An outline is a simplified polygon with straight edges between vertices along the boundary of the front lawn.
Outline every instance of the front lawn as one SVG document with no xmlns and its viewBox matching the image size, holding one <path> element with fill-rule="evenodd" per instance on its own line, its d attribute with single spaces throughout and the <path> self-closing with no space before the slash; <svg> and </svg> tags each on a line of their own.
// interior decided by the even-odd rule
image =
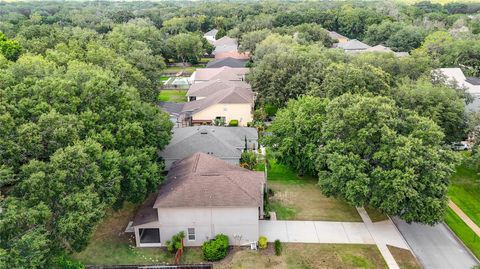
<svg viewBox="0 0 480 269">
<path fill-rule="evenodd" d="M 134 247 L 134 237 L 133 233 L 123 233 L 128 223 L 135 216 L 136 206 L 128 203 L 125 207 L 117 212 L 110 212 L 105 220 L 99 224 L 90 241 L 86 249 L 82 252 L 73 254 L 72 258 L 81 262 L 87 265 L 110 265 L 133 264 L 148 264 L 173 263 L 175 257 L 162 248 L 138 248 Z M 187 248 L 182 257 L 182 263 L 196 263 L 203 262 L 201 248 Z"/>
<path fill-rule="evenodd" d="M 334 198 L 328 198 L 322 194 L 315 177 L 309 176 L 300 177 L 293 171 L 287 167 L 277 163 L 272 159 L 270 162 L 270 168 L 268 171 L 268 187 L 273 190 L 274 194 L 270 199 L 271 210 L 275 211 L 279 220 L 313 220 L 336 221 L 348 221 L 361 222 L 362 220 L 355 208 L 349 205 L 345 202 Z M 263 171 L 264 165 L 261 164 L 257 166 L 257 170 Z"/>
<path fill-rule="evenodd" d="M 387 268 L 385 263 L 380 253 L 375 245 L 332 244 L 284 244 L 284 249 L 281 256 L 275 256 L 273 250 L 269 249 L 257 251 L 241 250 L 234 253 L 232 257 L 228 257 L 223 261 L 214 265 L 214 269 L 240 268 L 245 269 L 270 268 L 277 268 L 281 269 L 288 268 L 381 268 Z"/>
<path fill-rule="evenodd" d="M 452 177 L 450 186 L 448 192 L 449 197 L 456 205 L 460 207 L 465 214 L 471 218 L 473 222 L 480 226 L 480 178 L 477 172 L 470 168 L 464 163 L 463 163 L 457 167 L 456 171 Z M 467 158 L 468 156 L 465 152 L 462 157 Z"/>
<path fill-rule="evenodd" d="M 458 216 L 455 212 L 448 207 L 445 218 L 445 222 L 450 228 L 458 237 L 472 252 L 476 257 L 480 259 L 480 237 L 475 234 L 472 229 L 465 224 Z"/>
<path fill-rule="evenodd" d="M 387 246 L 392 255 L 401 269 L 421 269 L 422 267 L 418 262 L 417 260 L 410 250 L 400 248 L 388 245 Z"/>
<path fill-rule="evenodd" d="M 160 101 L 167 102 L 172 102 L 181 103 L 186 102 L 186 94 L 187 90 L 161 90 L 158 96 L 158 100 Z"/>
</svg>

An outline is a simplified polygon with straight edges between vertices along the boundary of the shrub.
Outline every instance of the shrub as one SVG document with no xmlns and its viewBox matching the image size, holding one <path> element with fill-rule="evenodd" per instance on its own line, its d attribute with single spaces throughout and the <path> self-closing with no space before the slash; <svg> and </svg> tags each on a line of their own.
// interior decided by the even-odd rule
<svg viewBox="0 0 480 269">
<path fill-rule="evenodd" d="M 178 250 L 182 248 L 182 241 L 185 237 L 185 233 L 182 231 L 178 233 L 174 235 L 173 235 L 171 240 L 167 241 L 166 242 L 167 251 L 174 253 Z"/>
<path fill-rule="evenodd" d="M 242 152 L 240 160 L 240 166 L 250 170 L 253 170 L 257 164 L 257 157 L 255 152 L 248 150 L 246 150 Z"/>
<path fill-rule="evenodd" d="M 267 238 L 263 236 L 260 236 L 258 243 L 260 249 L 266 249 L 267 247 Z"/>
<path fill-rule="evenodd" d="M 227 236 L 223 234 L 219 234 L 214 239 L 204 242 L 202 246 L 203 256 L 205 260 L 210 261 L 217 261 L 222 259 L 226 256 L 228 252 L 229 240 Z"/>
<path fill-rule="evenodd" d="M 227 125 L 229 126 L 233 126 L 231 127 L 238 126 L 239 122 L 238 124 L 238 120 L 230 120 L 229 124 Z"/>
<path fill-rule="evenodd" d="M 282 252 L 283 248 L 281 241 L 277 239 L 277 240 L 274 241 L 274 243 L 275 255 L 280 256 Z"/>
<path fill-rule="evenodd" d="M 68 269 L 85 269 L 86 267 L 80 262 L 74 261 L 64 254 L 63 254 L 57 258 L 56 263 L 59 268 Z"/>
</svg>

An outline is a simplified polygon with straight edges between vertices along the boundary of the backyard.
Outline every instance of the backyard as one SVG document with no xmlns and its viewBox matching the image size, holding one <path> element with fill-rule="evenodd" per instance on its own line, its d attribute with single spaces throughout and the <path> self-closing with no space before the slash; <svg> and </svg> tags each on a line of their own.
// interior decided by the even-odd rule
<svg viewBox="0 0 480 269">
<path fill-rule="evenodd" d="M 161 90 L 158 96 L 158 100 L 160 101 L 167 102 L 174 102 L 179 103 L 186 102 L 186 96 L 185 96 L 187 91 L 185 90 Z"/>
</svg>

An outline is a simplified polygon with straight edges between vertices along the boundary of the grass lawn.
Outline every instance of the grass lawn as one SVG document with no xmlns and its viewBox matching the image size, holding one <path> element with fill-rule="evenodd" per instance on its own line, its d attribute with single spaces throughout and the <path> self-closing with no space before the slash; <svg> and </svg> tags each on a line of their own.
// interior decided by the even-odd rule
<svg viewBox="0 0 480 269">
<path fill-rule="evenodd" d="M 160 101 L 169 102 L 175 102 L 179 103 L 186 102 L 186 94 L 187 90 L 161 90 L 158 96 L 158 100 Z"/>
<path fill-rule="evenodd" d="M 450 186 L 448 192 L 450 199 L 461 208 L 464 213 L 470 217 L 479 227 L 480 225 L 480 176 L 473 170 L 469 168 L 464 164 L 457 166 L 456 171 L 452 177 Z M 466 153 L 460 153 L 465 157 L 467 156 Z"/>
<path fill-rule="evenodd" d="M 279 220 L 315 220 L 338 221 L 362 221 L 355 208 L 349 205 L 345 202 L 334 198 L 328 198 L 322 194 L 320 189 L 317 184 L 317 179 L 310 176 L 305 176 L 301 178 L 293 171 L 287 167 L 277 163 L 271 159 L 268 174 L 268 187 L 274 191 L 274 195 L 270 199 L 271 209 L 275 211 Z M 257 170 L 263 171 L 263 165 L 258 165 Z"/>
<path fill-rule="evenodd" d="M 401 269 L 422 269 L 421 265 L 419 264 L 417 260 L 410 251 L 405 249 L 399 248 L 393 246 L 387 245 L 388 248 L 391 253 Z"/>
<path fill-rule="evenodd" d="M 473 253 L 476 257 L 480 259 L 480 237 L 475 234 L 458 216 L 458 215 L 449 208 L 448 208 L 446 213 L 445 222 L 463 242 Z"/>
<path fill-rule="evenodd" d="M 183 70 L 184 71 L 188 73 L 192 73 L 198 68 L 203 68 L 206 66 L 200 65 L 196 65 L 192 66 L 188 66 L 184 67 L 180 66 L 172 66 L 168 67 L 162 71 L 164 72 L 162 73 L 177 73 Z"/>
<path fill-rule="evenodd" d="M 381 221 L 388 220 L 388 216 L 373 208 L 366 206 L 365 209 L 367 212 L 369 216 L 372 221 L 372 222 L 376 222 Z"/>
<path fill-rule="evenodd" d="M 135 214 L 136 206 L 130 204 L 126 204 L 123 209 L 116 212 L 110 212 L 106 219 L 98 226 L 89 243 L 86 249 L 82 252 L 73 254 L 72 258 L 88 265 L 109 265 L 132 264 L 146 264 L 173 263 L 174 256 L 162 248 L 135 248 L 133 234 L 126 234 L 123 232 L 127 225 L 129 220 L 132 220 Z M 187 248 L 182 257 L 182 263 L 198 263 L 203 261 L 200 248 Z"/>
<path fill-rule="evenodd" d="M 283 244 L 283 252 L 281 256 L 275 256 L 271 245 L 267 250 L 256 251 L 242 250 L 236 252 L 228 257 L 223 261 L 214 265 L 214 269 L 240 268 L 245 269 L 268 268 L 277 268 L 281 269 L 292 268 L 333 268 L 387 268 L 385 263 L 380 253 L 375 245 L 317 244 Z"/>
</svg>

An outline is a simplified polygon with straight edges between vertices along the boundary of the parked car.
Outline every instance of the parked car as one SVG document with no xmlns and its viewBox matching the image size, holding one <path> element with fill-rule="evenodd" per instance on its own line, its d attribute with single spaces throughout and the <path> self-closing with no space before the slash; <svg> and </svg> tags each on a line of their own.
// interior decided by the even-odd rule
<svg viewBox="0 0 480 269">
<path fill-rule="evenodd" d="M 456 151 L 462 151 L 470 149 L 470 147 L 468 143 L 464 142 L 457 142 L 452 145 L 452 149 Z"/>
</svg>

